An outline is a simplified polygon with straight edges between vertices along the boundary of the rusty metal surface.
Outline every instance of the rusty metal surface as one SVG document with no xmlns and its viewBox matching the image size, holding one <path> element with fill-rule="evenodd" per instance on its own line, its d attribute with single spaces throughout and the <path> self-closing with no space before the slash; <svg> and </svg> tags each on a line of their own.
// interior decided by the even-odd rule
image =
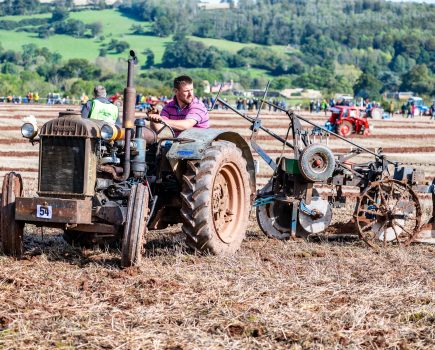
<svg viewBox="0 0 435 350">
<path fill-rule="evenodd" d="M 97 156 L 95 151 L 97 139 L 87 138 L 84 139 L 83 148 L 80 149 L 80 154 L 70 155 L 71 160 L 64 160 L 61 153 L 55 156 L 56 151 L 61 152 L 61 150 L 51 149 L 51 152 L 43 152 L 45 141 L 59 139 L 72 141 L 76 138 L 62 136 L 58 137 L 47 136 L 41 135 L 39 161 L 38 186 L 38 196 L 68 198 L 86 196 L 93 196 L 96 180 Z M 70 184 L 77 180 L 74 176 L 74 171 L 82 174 L 81 189 L 72 191 L 70 187 L 63 188 L 62 183 Z M 94 125 L 94 121 L 87 119 L 83 119 L 83 125 Z M 77 167 L 70 169 L 73 166 Z"/>
<path fill-rule="evenodd" d="M 87 224 L 91 224 L 92 207 L 92 203 L 90 199 L 81 200 L 69 199 L 63 199 L 43 197 L 28 198 L 20 197 L 16 199 L 15 214 L 16 221 L 17 220 L 28 222 L 50 223 Z M 36 215 L 37 205 L 41 205 L 45 207 L 50 206 L 52 207 L 52 219 L 38 218 Z"/>
<path fill-rule="evenodd" d="M 67 136 L 93 138 L 100 138 L 100 128 L 106 122 L 97 120 L 87 119 L 81 118 L 80 114 L 67 114 L 67 116 L 63 116 L 59 118 L 51 120 L 44 124 L 39 135 L 44 136 Z"/>
<path fill-rule="evenodd" d="M 12 172 L 5 175 L 3 183 L 2 192 L 0 212 L 0 231 L 3 250 L 5 254 L 14 256 L 20 258 L 23 252 L 23 230 L 24 226 L 23 223 L 16 221 L 14 215 L 14 209 L 16 198 L 22 195 L 23 189 L 23 185 L 21 175 Z"/>
<path fill-rule="evenodd" d="M 103 206 L 97 206 L 94 211 L 94 216 L 95 216 L 109 223 L 117 225 L 121 225 L 125 222 L 126 218 L 126 207 L 120 207 L 122 206 L 116 204 L 110 205 L 107 204 Z"/>
<path fill-rule="evenodd" d="M 108 224 L 98 223 L 94 223 L 92 224 L 80 224 L 69 227 L 67 227 L 68 232 L 69 231 L 77 231 L 81 232 L 98 233 L 103 235 L 107 234 L 108 235 L 115 235 L 121 232 L 119 226 L 110 225 Z"/>
<path fill-rule="evenodd" d="M 357 205 L 355 216 L 360 238 L 364 240 L 371 248 L 378 249 L 393 244 L 406 246 L 413 242 L 417 235 L 420 227 L 422 216 L 422 212 L 419 200 L 417 196 L 410 186 L 403 182 L 387 178 L 379 181 L 372 182 L 368 188 L 360 195 L 357 201 Z"/>
</svg>

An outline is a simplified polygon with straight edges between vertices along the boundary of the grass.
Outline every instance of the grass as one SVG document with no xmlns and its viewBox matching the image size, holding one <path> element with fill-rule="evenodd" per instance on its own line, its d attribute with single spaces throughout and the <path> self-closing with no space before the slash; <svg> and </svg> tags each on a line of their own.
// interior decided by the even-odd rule
<svg viewBox="0 0 435 350">
<path fill-rule="evenodd" d="M 40 38 L 34 33 L 0 30 L 0 42 L 5 49 L 10 49 L 19 52 L 24 44 L 33 43 L 40 47 L 46 47 L 52 51 L 60 53 L 64 60 L 75 58 L 84 58 L 92 62 L 98 57 L 100 48 L 109 43 L 112 39 L 123 40 L 129 43 L 131 48 L 136 51 L 140 60 L 144 62 L 145 58 L 142 52 L 146 49 L 150 49 L 154 52 L 155 58 L 155 64 L 161 64 L 163 55 L 166 45 L 172 41 L 171 37 L 160 37 L 149 35 L 132 35 L 130 29 L 133 24 L 139 24 L 145 27 L 151 27 L 151 22 L 140 22 L 128 17 L 113 9 L 107 9 L 99 11 L 88 10 L 76 12 L 71 12 L 69 18 L 81 20 L 85 23 L 101 22 L 103 26 L 103 31 L 101 35 L 105 40 L 100 40 L 96 38 L 76 38 L 66 35 L 53 35 L 46 39 Z M 262 47 L 273 50 L 277 52 L 284 52 L 287 47 L 278 45 L 267 47 L 254 44 L 246 44 L 217 39 L 209 39 L 192 36 L 191 39 L 202 42 L 207 45 L 213 45 L 223 50 L 227 50 L 231 52 L 236 52 L 244 47 Z M 33 16 L 7 16 L 2 19 L 18 21 L 27 18 L 45 18 L 49 19 L 52 16 L 45 14 L 40 14 Z M 265 76 L 265 70 L 250 70 L 254 77 Z M 125 52 L 120 54 L 110 53 L 106 56 L 114 58 L 126 57 L 127 53 Z"/>
</svg>

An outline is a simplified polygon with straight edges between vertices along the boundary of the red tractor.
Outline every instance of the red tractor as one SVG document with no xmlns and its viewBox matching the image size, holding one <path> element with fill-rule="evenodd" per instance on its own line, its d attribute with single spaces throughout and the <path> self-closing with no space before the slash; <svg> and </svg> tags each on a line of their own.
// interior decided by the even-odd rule
<svg viewBox="0 0 435 350">
<path fill-rule="evenodd" d="M 361 107 L 349 106 L 334 106 L 329 109 L 333 113 L 326 124 L 327 129 L 337 133 L 344 137 L 349 137 L 353 133 L 365 135 L 369 135 L 369 130 L 370 128 L 368 123 L 367 118 L 361 116 L 361 112 L 365 109 Z"/>
</svg>

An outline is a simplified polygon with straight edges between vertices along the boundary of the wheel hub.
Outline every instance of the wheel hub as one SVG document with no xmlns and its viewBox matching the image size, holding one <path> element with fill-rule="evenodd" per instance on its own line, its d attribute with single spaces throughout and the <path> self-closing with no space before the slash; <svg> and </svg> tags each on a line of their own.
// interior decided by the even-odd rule
<svg viewBox="0 0 435 350">
<path fill-rule="evenodd" d="M 232 212 L 227 206 L 229 199 L 229 195 L 228 186 L 223 175 L 219 174 L 216 179 L 213 189 L 213 201 L 212 206 L 214 222 L 215 222 L 215 227 L 218 233 L 222 231 L 227 223 L 231 223 L 233 214 Z"/>
</svg>

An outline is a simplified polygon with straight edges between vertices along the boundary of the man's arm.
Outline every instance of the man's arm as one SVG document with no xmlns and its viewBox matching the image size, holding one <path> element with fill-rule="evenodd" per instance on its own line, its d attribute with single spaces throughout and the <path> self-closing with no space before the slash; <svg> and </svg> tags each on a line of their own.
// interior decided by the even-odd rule
<svg viewBox="0 0 435 350">
<path fill-rule="evenodd" d="M 197 121 L 192 119 L 178 120 L 172 120 L 164 118 L 158 115 L 152 114 L 149 117 L 151 121 L 151 128 L 157 132 L 164 126 L 159 122 L 163 121 L 176 131 L 183 131 L 189 129 L 193 127 L 197 124 Z"/>
<path fill-rule="evenodd" d="M 81 113 L 82 118 L 89 118 L 89 114 L 91 109 L 91 102 L 89 101 L 87 101 L 86 104 L 84 104 L 82 108 Z"/>
</svg>

